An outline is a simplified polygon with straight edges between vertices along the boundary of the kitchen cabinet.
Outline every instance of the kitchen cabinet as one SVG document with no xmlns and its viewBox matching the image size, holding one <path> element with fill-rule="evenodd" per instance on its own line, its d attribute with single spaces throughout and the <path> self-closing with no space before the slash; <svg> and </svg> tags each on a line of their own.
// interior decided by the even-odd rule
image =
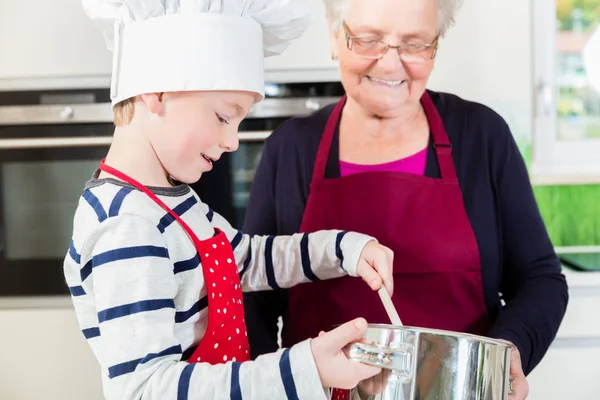
<svg viewBox="0 0 600 400">
<path fill-rule="evenodd" d="M 112 54 L 106 49 L 103 36 L 98 26 L 85 15 L 80 0 L 20 0 L 9 2 L 3 2 L 0 17 L 0 60 L 0 90 L 12 90 L 70 88 L 109 87 L 112 68 Z M 328 41 L 328 27 L 323 0 L 312 0 L 312 23 L 302 37 L 292 43 L 282 55 L 269 57 L 265 60 L 266 80 L 277 82 L 321 81 L 335 81 L 339 79 L 337 64 L 331 60 Z"/>
<path fill-rule="evenodd" d="M 598 364 L 600 357 L 600 337 L 596 344 L 588 346 L 579 344 L 575 341 L 567 344 L 560 344 L 560 339 L 552 346 L 541 363 L 529 376 L 530 394 L 527 400 L 592 400 L 600 398 L 600 381 L 597 376 L 600 371 Z"/>
<path fill-rule="evenodd" d="M 45 299 L 33 300 L 35 308 L 8 308 L 0 309 L 0 399 L 7 400 L 37 400 L 42 399 L 79 400 L 102 400 L 101 377 L 99 367 L 78 326 L 74 311 L 70 305 L 70 298 L 64 297 L 58 306 L 50 308 L 38 308 L 52 302 Z M 27 299 L 15 299 L 13 303 L 27 302 Z"/>
<path fill-rule="evenodd" d="M 109 86 L 112 67 L 111 53 L 106 49 L 103 37 L 98 27 L 84 13 L 80 0 L 20 0 L 18 1 L 3 1 L 0 14 L 0 60 L 0 90 L 13 90 L 61 86 L 85 86 L 91 84 L 91 80 L 100 79 L 94 86 Z"/>
<path fill-rule="evenodd" d="M 265 59 L 266 80 L 278 82 L 319 81 L 335 81 L 339 80 L 337 61 L 332 61 L 329 46 L 329 29 L 326 16 L 326 12 L 323 0 L 311 0 L 312 12 L 312 21 L 310 26 L 299 39 L 291 43 L 283 54 Z"/>
<path fill-rule="evenodd" d="M 585 400 L 600 399 L 600 381 L 598 377 L 600 370 L 598 363 L 600 359 L 600 319 L 599 315 L 600 305 L 600 272 L 579 272 L 563 269 L 569 285 L 570 298 L 568 308 L 556 338 L 543 360 L 529 375 L 530 393 L 528 400 Z"/>
</svg>

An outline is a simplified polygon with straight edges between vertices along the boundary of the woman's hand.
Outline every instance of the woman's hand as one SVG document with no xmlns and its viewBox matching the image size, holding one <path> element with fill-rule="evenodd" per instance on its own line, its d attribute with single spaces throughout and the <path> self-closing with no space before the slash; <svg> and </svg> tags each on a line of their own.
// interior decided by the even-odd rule
<svg viewBox="0 0 600 400">
<path fill-rule="evenodd" d="M 512 347 L 510 362 L 510 374 L 512 393 L 509 393 L 508 400 L 525 400 L 529 393 L 529 386 L 522 368 L 521 357 L 518 349 L 515 345 L 508 341 L 507 342 L 514 347 Z"/>
</svg>

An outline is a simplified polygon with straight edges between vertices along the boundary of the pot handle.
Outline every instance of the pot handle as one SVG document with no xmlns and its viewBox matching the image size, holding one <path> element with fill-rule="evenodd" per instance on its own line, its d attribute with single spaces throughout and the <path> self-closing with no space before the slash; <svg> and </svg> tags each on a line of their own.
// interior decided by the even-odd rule
<svg viewBox="0 0 600 400">
<path fill-rule="evenodd" d="M 349 352 L 350 358 L 356 361 L 393 371 L 395 376 L 402 377 L 411 378 L 412 374 L 412 346 L 404 344 L 394 348 L 384 347 L 366 343 L 357 342 L 351 345 Z"/>
</svg>

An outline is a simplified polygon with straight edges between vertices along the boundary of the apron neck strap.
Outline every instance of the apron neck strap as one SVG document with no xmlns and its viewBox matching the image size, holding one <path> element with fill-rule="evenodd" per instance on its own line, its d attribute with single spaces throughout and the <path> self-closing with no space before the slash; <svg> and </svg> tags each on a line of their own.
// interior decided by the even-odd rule
<svg viewBox="0 0 600 400">
<path fill-rule="evenodd" d="M 143 192 L 166 211 L 180 224 L 195 243 L 199 240 L 195 234 L 189 226 L 169 207 L 144 185 L 126 174 L 106 164 L 104 158 L 100 163 L 99 169 L 133 186 Z"/>
<path fill-rule="evenodd" d="M 456 179 L 457 177 L 451 151 L 452 147 L 450 142 L 442 120 L 437 109 L 427 91 L 425 91 L 421 98 L 421 102 L 429 124 L 433 142 L 433 148 L 436 154 L 442 180 L 443 179 Z"/>
<path fill-rule="evenodd" d="M 324 179 L 332 142 L 335 134 L 336 127 L 340 118 L 342 111 L 347 99 L 346 95 L 344 95 L 337 104 L 329 117 L 324 129 L 318 150 L 314 167 L 312 179 L 312 182 L 318 182 Z"/>
<path fill-rule="evenodd" d="M 433 146 L 439 166 L 442 179 L 456 179 L 456 173 L 451 152 L 451 144 L 440 116 L 436 108 L 427 91 L 425 91 L 421 99 L 422 105 L 429 124 L 433 141 Z M 345 94 L 335 107 L 326 124 L 324 130 L 318 150 L 313 172 L 312 182 L 319 182 L 324 180 L 327 164 L 336 128 L 341 116 L 347 98 Z"/>
</svg>

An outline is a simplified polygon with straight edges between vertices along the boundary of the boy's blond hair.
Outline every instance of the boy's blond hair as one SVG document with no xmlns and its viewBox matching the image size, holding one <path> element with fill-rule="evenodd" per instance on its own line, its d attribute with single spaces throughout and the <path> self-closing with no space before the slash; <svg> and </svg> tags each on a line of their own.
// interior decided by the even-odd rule
<svg viewBox="0 0 600 400">
<path fill-rule="evenodd" d="M 114 114 L 114 122 L 116 126 L 124 126 L 128 125 L 131 121 L 134 115 L 134 97 L 127 99 L 120 102 L 115 105 L 113 110 Z"/>
</svg>

